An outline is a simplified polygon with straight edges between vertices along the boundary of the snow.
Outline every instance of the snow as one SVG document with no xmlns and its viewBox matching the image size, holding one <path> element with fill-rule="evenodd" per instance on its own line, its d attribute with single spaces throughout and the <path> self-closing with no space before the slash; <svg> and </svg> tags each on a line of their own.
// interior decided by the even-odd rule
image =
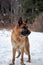
<svg viewBox="0 0 43 65">
<path fill-rule="evenodd" d="M 24 61 L 26 65 L 43 65 L 43 33 L 37 32 L 31 32 L 31 34 L 29 35 L 30 49 L 31 59 L 31 63 L 26 62 L 27 60 L 27 55 L 24 54 Z M 12 49 L 11 42 L 11 31 L 12 33 L 11 29 L 10 31 L 3 29 L 4 30 L 0 30 L 0 65 L 9 65 L 11 62 L 12 52 L 11 54 Z M 16 58 L 15 63 L 15 65 L 20 65 L 20 58 Z"/>
</svg>

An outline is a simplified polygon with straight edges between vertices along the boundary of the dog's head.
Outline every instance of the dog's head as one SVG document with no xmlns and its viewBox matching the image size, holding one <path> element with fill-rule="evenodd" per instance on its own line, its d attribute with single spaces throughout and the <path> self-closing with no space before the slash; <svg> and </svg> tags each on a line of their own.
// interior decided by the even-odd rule
<svg viewBox="0 0 43 65">
<path fill-rule="evenodd" d="M 20 32 L 21 35 L 26 36 L 27 36 L 31 33 L 30 30 L 29 30 L 27 25 L 28 19 L 26 19 L 24 23 L 22 20 L 22 17 L 20 17 L 18 21 L 19 28 Z"/>
</svg>

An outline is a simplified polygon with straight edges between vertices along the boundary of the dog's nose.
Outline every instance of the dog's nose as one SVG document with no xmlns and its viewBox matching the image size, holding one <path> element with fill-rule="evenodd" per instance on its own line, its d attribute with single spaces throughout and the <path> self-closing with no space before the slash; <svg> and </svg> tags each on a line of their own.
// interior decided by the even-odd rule
<svg viewBox="0 0 43 65">
<path fill-rule="evenodd" d="M 28 29 L 24 29 L 21 33 L 22 35 L 27 36 L 31 33 Z"/>
<path fill-rule="evenodd" d="M 28 30 L 26 30 L 27 35 L 29 35 L 31 32 Z"/>
</svg>

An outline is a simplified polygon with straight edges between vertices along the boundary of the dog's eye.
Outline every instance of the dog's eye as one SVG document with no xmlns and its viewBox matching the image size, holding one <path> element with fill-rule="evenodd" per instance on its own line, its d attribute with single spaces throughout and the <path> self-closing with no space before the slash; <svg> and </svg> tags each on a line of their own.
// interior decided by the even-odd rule
<svg viewBox="0 0 43 65">
<path fill-rule="evenodd" d="M 26 27 L 24 26 L 21 28 L 26 29 Z"/>
</svg>

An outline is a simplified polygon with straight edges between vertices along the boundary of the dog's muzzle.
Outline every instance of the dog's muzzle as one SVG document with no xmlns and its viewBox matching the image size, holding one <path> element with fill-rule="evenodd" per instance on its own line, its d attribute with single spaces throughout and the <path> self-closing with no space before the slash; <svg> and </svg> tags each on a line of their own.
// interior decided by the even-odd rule
<svg viewBox="0 0 43 65">
<path fill-rule="evenodd" d="M 27 36 L 31 33 L 30 30 L 26 29 L 25 29 L 20 33 L 24 36 Z"/>
</svg>

